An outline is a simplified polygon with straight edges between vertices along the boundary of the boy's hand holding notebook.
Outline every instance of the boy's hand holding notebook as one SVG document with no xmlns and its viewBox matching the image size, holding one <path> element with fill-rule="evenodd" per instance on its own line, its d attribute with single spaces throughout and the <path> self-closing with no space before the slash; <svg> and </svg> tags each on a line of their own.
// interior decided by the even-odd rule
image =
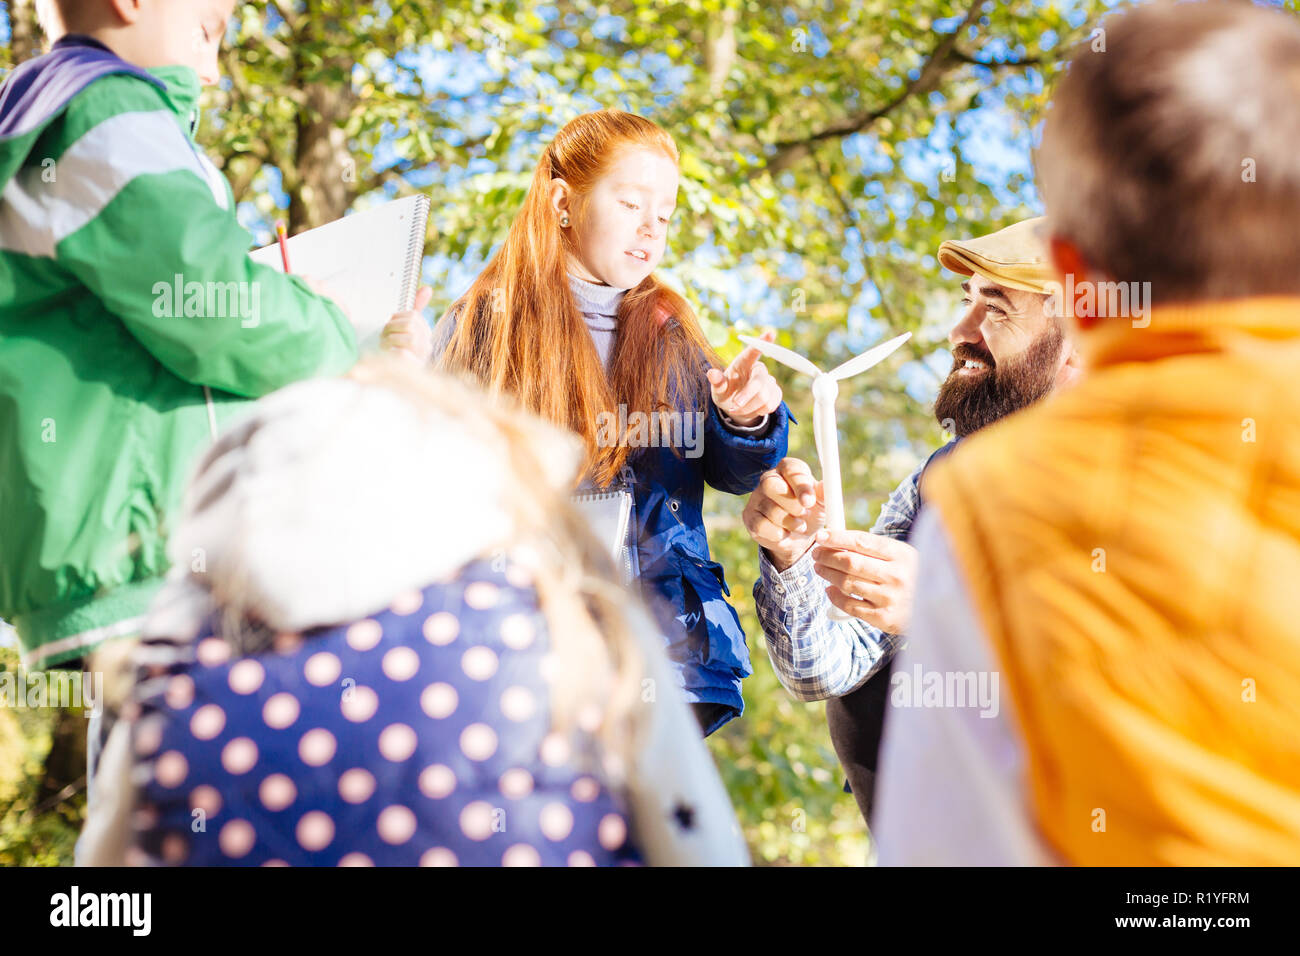
<svg viewBox="0 0 1300 956">
<path fill-rule="evenodd" d="M 421 274 L 429 201 L 426 196 L 414 196 L 394 201 L 335 221 L 252 252 L 253 260 L 283 271 L 287 260 L 293 272 L 313 281 L 341 306 L 354 326 L 361 350 L 379 348 L 383 331 L 390 321 L 411 313 L 422 324 L 416 297 Z M 415 353 L 419 347 L 418 330 L 408 316 L 390 331 L 391 345 Z"/>
</svg>

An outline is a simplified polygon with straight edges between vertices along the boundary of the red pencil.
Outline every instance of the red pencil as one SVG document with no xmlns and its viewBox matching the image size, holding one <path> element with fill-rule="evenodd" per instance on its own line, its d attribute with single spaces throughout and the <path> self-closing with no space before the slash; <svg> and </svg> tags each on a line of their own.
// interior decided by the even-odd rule
<svg viewBox="0 0 1300 956">
<path fill-rule="evenodd" d="M 275 224 L 275 229 L 277 238 L 282 256 L 283 268 L 286 275 L 291 272 L 286 241 L 287 236 L 285 223 L 279 219 Z"/>
</svg>

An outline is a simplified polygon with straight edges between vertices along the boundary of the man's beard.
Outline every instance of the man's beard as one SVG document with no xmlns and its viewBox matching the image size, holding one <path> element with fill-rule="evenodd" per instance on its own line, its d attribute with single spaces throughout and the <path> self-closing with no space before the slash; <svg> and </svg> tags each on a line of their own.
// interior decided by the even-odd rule
<svg viewBox="0 0 1300 956">
<path fill-rule="evenodd" d="M 959 437 L 964 437 L 1012 413 L 1028 406 L 1048 393 L 1053 387 L 1064 337 L 1059 323 L 1053 323 L 1022 354 L 1007 360 L 1000 366 L 995 364 L 991 355 L 980 347 L 963 342 L 953 350 L 954 363 L 952 371 L 940 389 L 935 404 L 935 417 L 946 430 L 951 430 Z M 986 370 L 966 374 L 959 371 L 967 359 L 984 362 Z"/>
</svg>

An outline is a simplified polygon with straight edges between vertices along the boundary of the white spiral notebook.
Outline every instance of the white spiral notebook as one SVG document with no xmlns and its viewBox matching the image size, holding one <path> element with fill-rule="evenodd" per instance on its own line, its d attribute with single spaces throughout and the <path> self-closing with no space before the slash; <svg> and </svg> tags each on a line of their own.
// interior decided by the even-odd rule
<svg viewBox="0 0 1300 956">
<path fill-rule="evenodd" d="M 287 244 L 291 272 L 326 283 L 339 304 L 349 313 L 361 349 L 376 348 L 380 331 L 393 314 L 412 309 L 422 273 L 424 242 L 429 210 L 429 199 L 422 195 L 400 199 L 354 214 L 289 238 Z M 283 271 L 281 251 L 278 242 L 249 253 L 255 261 Z"/>
<path fill-rule="evenodd" d="M 607 488 L 597 489 L 588 482 L 584 482 L 572 499 L 594 534 L 608 548 L 624 584 L 630 584 L 639 574 L 636 545 L 635 508 L 631 469 L 625 466 L 617 480 Z"/>
</svg>

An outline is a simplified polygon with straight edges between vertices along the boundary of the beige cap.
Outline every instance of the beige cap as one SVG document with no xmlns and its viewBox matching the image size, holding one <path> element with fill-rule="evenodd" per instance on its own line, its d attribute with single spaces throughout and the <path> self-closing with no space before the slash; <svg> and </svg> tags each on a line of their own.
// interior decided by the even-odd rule
<svg viewBox="0 0 1300 956">
<path fill-rule="evenodd" d="M 938 249 L 938 261 L 944 268 L 961 275 L 977 274 L 1001 286 L 1041 294 L 1051 294 L 1052 288 L 1047 284 L 1058 279 L 1050 262 L 1043 232 L 1045 217 L 1035 217 L 975 239 L 958 241 L 945 239 Z"/>
</svg>

